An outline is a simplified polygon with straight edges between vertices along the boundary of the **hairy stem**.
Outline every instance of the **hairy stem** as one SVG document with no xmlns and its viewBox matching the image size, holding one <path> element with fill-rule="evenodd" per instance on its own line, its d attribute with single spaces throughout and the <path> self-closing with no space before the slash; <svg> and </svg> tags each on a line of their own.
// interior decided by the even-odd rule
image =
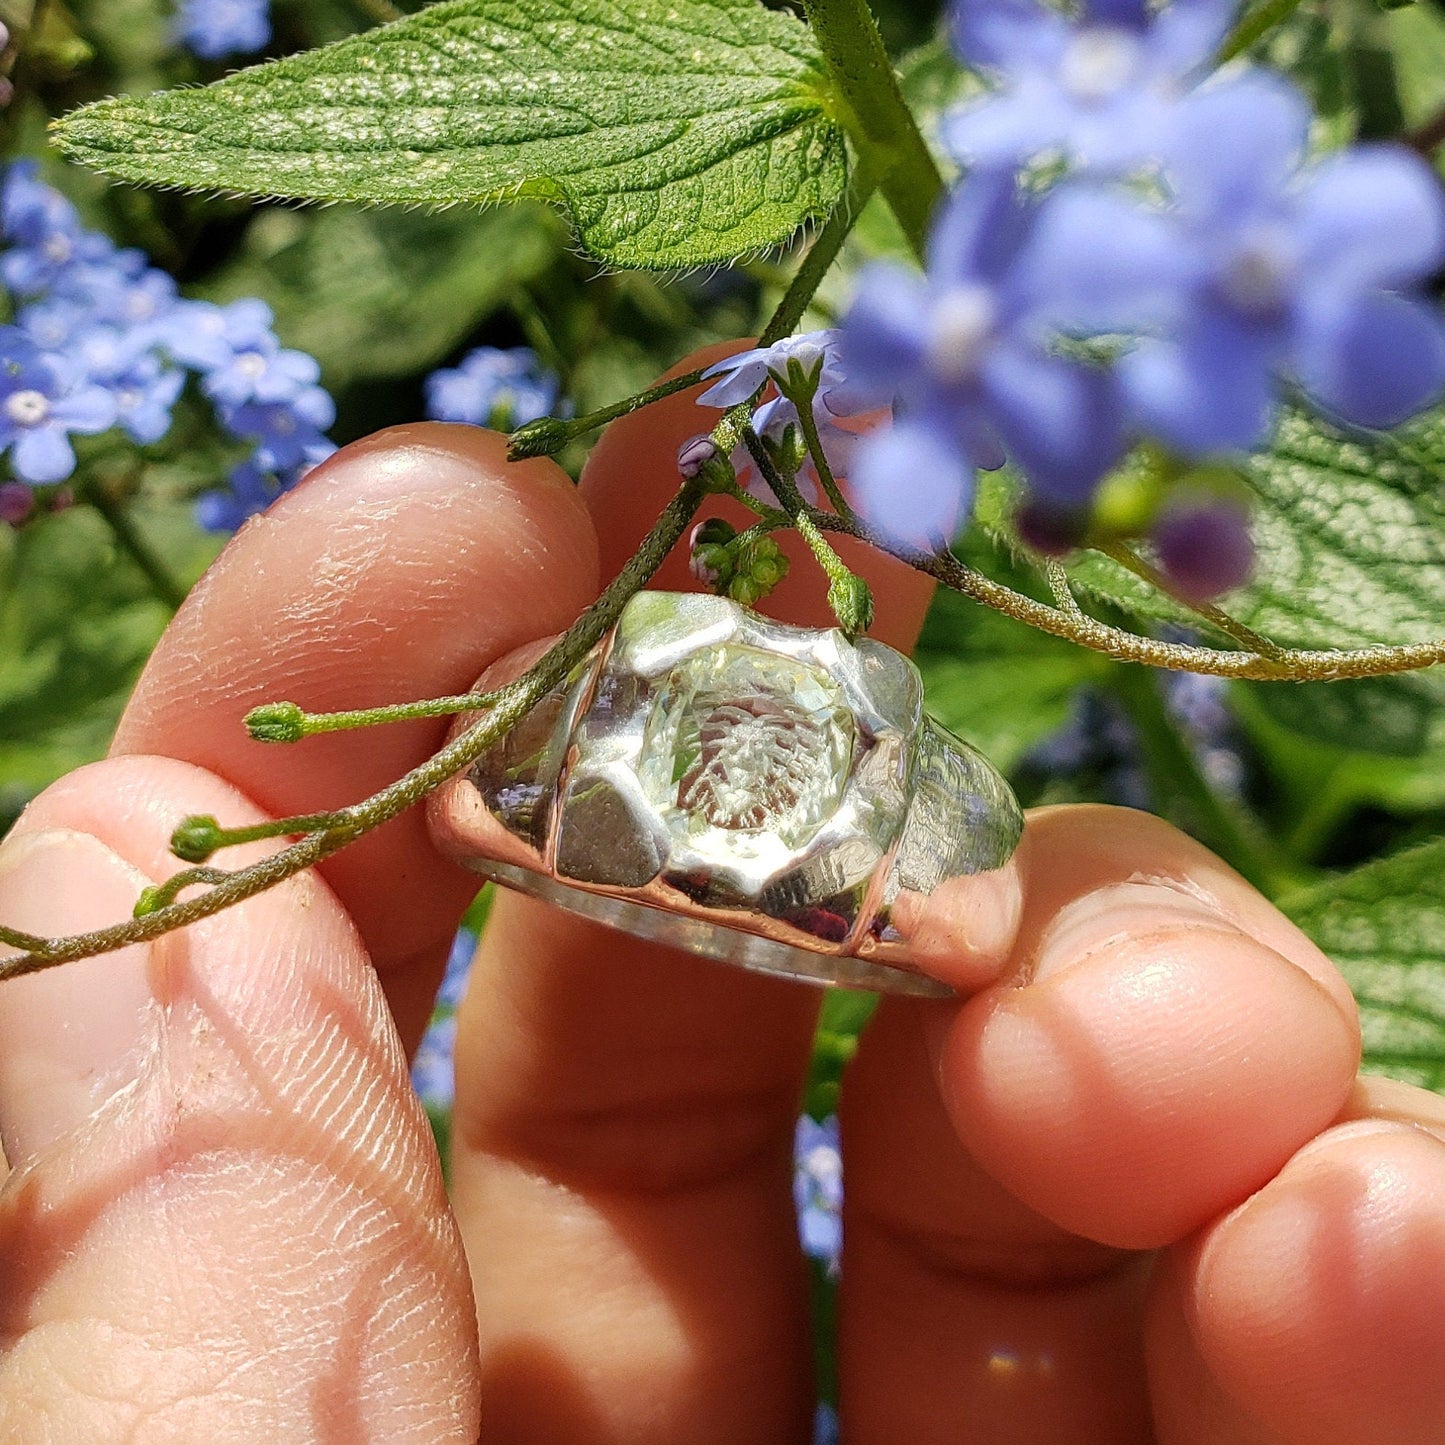
<svg viewBox="0 0 1445 1445">
<path fill-rule="evenodd" d="M 1235 678 L 1274 681 L 1326 681 L 1410 672 L 1445 662 L 1445 639 L 1423 643 L 1341 650 L 1288 648 L 1271 644 L 1270 656 L 1252 650 L 1220 650 L 1147 638 L 1096 620 L 1078 609 L 1044 604 L 973 570 L 949 552 L 924 552 L 879 535 L 856 517 L 846 518 L 814 509 L 810 516 L 820 529 L 851 535 L 895 557 L 972 600 L 1037 629 L 1121 661 L 1143 663 L 1155 667 Z"/>
<path fill-rule="evenodd" d="M 881 190 L 919 257 L 925 249 L 930 220 L 944 186 L 940 172 L 905 101 L 875 21 L 864 0 L 803 0 L 803 6 L 846 112 L 842 118 L 864 163 L 879 170 Z"/>
<path fill-rule="evenodd" d="M 1201 618 L 1246 648 L 1265 657 L 1280 657 L 1285 650 L 1212 604 L 1186 604 Z M 1169 594 L 1169 587 L 1163 575 L 1127 543 L 1116 542 L 1099 547 L 1103 553 L 1162 593 Z"/>
</svg>

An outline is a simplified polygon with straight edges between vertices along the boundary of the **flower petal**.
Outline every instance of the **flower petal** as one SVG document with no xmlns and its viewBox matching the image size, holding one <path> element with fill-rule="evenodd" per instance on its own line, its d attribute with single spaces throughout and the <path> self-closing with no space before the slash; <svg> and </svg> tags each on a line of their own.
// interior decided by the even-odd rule
<svg viewBox="0 0 1445 1445">
<path fill-rule="evenodd" d="M 1000 346 L 990 356 L 982 369 L 981 382 L 989 413 L 1011 460 L 1022 469 L 1034 490 L 1048 499 L 1076 504 L 1088 499 L 1098 481 L 1121 454 L 1123 434 L 1119 399 L 1110 374 L 1101 368 L 1081 365 L 1017 346 Z"/>
<path fill-rule="evenodd" d="M 929 336 L 929 305 L 925 282 L 918 274 L 889 263 L 877 263 L 866 268 L 860 277 L 855 298 L 840 327 L 839 354 L 851 389 L 861 389 L 861 394 L 880 393 L 890 399 L 922 367 Z"/>
<path fill-rule="evenodd" d="M 1225 223 L 1242 223 L 1263 209 L 1274 210 L 1305 148 L 1311 116 L 1309 104 L 1295 87 L 1278 75 L 1250 72 L 1235 80 L 1205 88 L 1185 98 L 1173 111 L 1173 122 L 1164 141 L 1165 171 L 1184 214 Z"/>
<path fill-rule="evenodd" d="M 1339 284 L 1392 289 L 1421 281 L 1445 261 L 1445 197 L 1438 177 L 1420 157 L 1398 145 L 1355 146 L 1327 160 L 1316 170 L 1298 205 L 1299 236 L 1306 256 Z"/>
<path fill-rule="evenodd" d="M 852 459 L 850 480 L 853 499 L 860 513 L 886 535 L 898 540 L 931 545 L 940 537 L 951 537 L 972 504 L 975 477 L 945 428 L 923 417 L 909 417 L 861 439 Z"/>
<path fill-rule="evenodd" d="M 1066 184 L 1054 191 L 1042 205 L 1033 231 L 1011 277 L 1008 289 L 1017 293 L 1019 309 L 1051 327 L 1100 331 L 1127 330 L 1167 322 L 1181 310 L 1191 273 L 1199 269 L 1184 234 L 1163 216 L 1126 199 L 1122 194 L 1090 185 Z"/>
<path fill-rule="evenodd" d="M 962 164 L 982 168 L 994 168 L 1012 164 L 1041 153 L 1061 148 L 1069 138 L 1074 112 L 1057 86 L 1028 78 L 1015 87 L 957 107 L 946 115 L 940 126 L 940 137 L 947 151 Z"/>
<path fill-rule="evenodd" d="M 1155 17 L 1146 42 L 1150 60 L 1158 72 L 1181 78 L 1210 60 L 1216 53 L 1228 34 L 1237 7 L 1236 0 L 1173 0 L 1161 9 Z"/>
<path fill-rule="evenodd" d="M 1295 373 L 1309 395 L 1346 421 L 1366 427 L 1393 427 L 1425 407 L 1445 389 L 1445 321 L 1434 304 L 1378 291 L 1362 294 L 1312 298 L 1301 319 L 1294 360 Z"/>
<path fill-rule="evenodd" d="M 1118 372 L 1128 405 L 1140 428 L 1187 454 L 1199 456 L 1222 451 L 1250 449 L 1266 439 L 1274 412 L 1274 389 L 1270 372 L 1275 339 L 1269 332 L 1245 326 L 1223 310 L 1198 315 L 1190 329 L 1176 341 L 1147 340 L 1120 360 Z"/>
<path fill-rule="evenodd" d="M 967 64 L 1014 74 L 1023 68 L 1050 64 L 1065 49 L 1072 28 L 1064 18 L 1032 0 L 961 0 L 953 6 L 951 33 L 955 49 Z"/>
<path fill-rule="evenodd" d="M 76 457 L 63 431 L 56 427 L 46 425 L 25 430 L 16 440 L 12 454 L 12 465 L 16 474 L 24 480 L 37 485 L 61 482 L 73 474 L 76 464 Z"/>
<path fill-rule="evenodd" d="M 928 274 L 935 287 L 946 288 L 962 284 L 995 283 L 1008 273 L 1032 224 L 1036 208 L 1021 200 L 1012 170 L 979 171 L 965 178 L 947 198 L 933 224 L 928 247 Z"/>
</svg>

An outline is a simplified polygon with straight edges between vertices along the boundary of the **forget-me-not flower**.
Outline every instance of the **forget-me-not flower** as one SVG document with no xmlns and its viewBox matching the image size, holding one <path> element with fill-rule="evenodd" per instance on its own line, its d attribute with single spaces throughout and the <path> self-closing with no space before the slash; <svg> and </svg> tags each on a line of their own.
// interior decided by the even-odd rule
<svg viewBox="0 0 1445 1445">
<path fill-rule="evenodd" d="M 1274 418 L 1280 377 L 1297 384 L 1328 412 L 1351 424 L 1392 427 L 1424 406 L 1445 387 L 1445 324 L 1418 287 L 1445 259 L 1445 198 L 1428 166 L 1401 147 L 1355 146 L 1301 172 L 1310 110 L 1294 88 L 1276 77 L 1253 75 L 1194 94 L 1183 104 L 1167 150 L 1165 175 L 1174 199 L 1167 215 L 1150 216 L 1123 194 L 1069 186 L 1046 210 L 1039 229 L 1055 278 L 1065 282 L 1055 303 L 1056 317 L 1073 308 L 1077 319 L 1154 332 L 1119 359 L 1119 376 L 1136 427 L 1188 456 L 1251 449 L 1266 440 Z"/>
<path fill-rule="evenodd" d="M 0 449 L 9 449 L 12 468 L 19 479 L 34 485 L 54 484 L 68 478 L 76 467 L 76 457 L 68 437 L 73 433 L 92 434 L 107 430 L 116 420 L 116 406 L 109 392 L 85 379 L 82 373 L 60 357 L 41 352 L 22 331 L 12 326 L 0 326 Z"/>
<path fill-rule="evenodd" d="M 802 1247 L 805 1254 L 833 1269 L 837 1268 L 841 1254 L 843 1182 L 838 1119 L 832 1115 L 820 1123 L 806 1114 L 799 1117 L 795 1131 L 794 1198 Z"/>
<path fill-rule="evenodd" d="M 954 111 L 944 122 L 943 139 L 960 161 L 972 166 L 1016 165 L 1041 154 L 1058 155 L 1077 166 L 1100 171 L 1127 171 L 1154 159 L 1161 135 L 1170 122 L 1170 110 L 1223 40 L 1234 10 L 1234 0 L 1174 0 L 1155 13 L 1143 0 L 1085 0 L 1077 20 L 1038 0 L 958 0 L 953 13 L 954 38 L 961 57 L 997 82 L 993 92 Z"/>
<path fill-rule="evenodd" d="M 426 415 L 433 420 L 466 423 L 511 431 L 533 420 L 553 414 L 558 402 L 559 379 L 541 366 L 534 352 L 527 347 L 503 348 L 484 346 L 471 350 L 455 368 L 441 368 L 431 374 L 425 382 Z"/>
<path fill-rule="evenodd" d="M 866 387 L 895 389 L 902 410 L 893 426 L 860 441 L 850 476 L 859 509 L 890 533 L 933 537 L 948 532 L 972 503 L 975 469 L 993 469 L 1009 458 L 1022 470 L 1035 494 L 1061 507 L 1082 506 L 1122 448 L 1121 410 L 1108 370 L 1054 354 L 1052 318 L 1060 307 L 1048 270 L 1031 264 L 1029 251 L 1037 207 L 1019 195 L 1011 175 L 986 173 L 969 178 L 947 201 L 931 235 L 926 276 L 886 263 L 865 272 L 843 326 L 843 356 L 851 379 Z"/>
<path fill-rule="evenodd" d="M 264 48 L 271 38 L 271 28 L 269 0 L 180 0 L 175 23 L 175 35 L 185 47 L 204 59 L 218 60 L 230 55 L 254 53 Z"/>
</svg>

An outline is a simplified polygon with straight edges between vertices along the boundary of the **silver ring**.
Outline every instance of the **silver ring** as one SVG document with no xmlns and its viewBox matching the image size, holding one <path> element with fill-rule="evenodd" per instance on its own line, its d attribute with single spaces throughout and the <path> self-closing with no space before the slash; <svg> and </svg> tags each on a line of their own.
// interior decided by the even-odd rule
<svg viewBox="0 0 1445 1445">
<path fill-rule="evenodd" d="M 916 970 L 921 938 L 956 937 L 976 910 L 980 882 L 1007 869 L 1022 832 L 1023 817 L 1008 784 L 982 756 L 924 714 L 921 677 L 907 657 L 874 640 L 776 623 L 719 596 L 644 591 L 631 600 L 611 634 L 503 740 L 450 785 L 439 800 L 438 829 L 447 850 L 490 879 L 637 935 L 765 973 L 893 993 L 948 997 L 950 989 Z"/>
</svg>

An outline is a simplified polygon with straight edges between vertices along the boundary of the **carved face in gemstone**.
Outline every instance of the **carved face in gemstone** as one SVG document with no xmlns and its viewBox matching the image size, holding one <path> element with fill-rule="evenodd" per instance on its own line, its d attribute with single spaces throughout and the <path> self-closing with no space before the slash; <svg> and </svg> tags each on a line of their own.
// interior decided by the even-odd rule
<svg viewBox="0 0 1445 1445">
<path fill-rule="evenodd" d="M 731 644 L 690 657 L 676 666 L 655 693 L 645 731 L 638 775 L 644 794 L 674 835 L 702 853 L 752 855 L 774 846 L 790 852 L 803 849 L 836 809 L 848 777 L 855 739 L 853 716 L 837 683 L 816 665 L 741 644 Z"/>
</svg>

